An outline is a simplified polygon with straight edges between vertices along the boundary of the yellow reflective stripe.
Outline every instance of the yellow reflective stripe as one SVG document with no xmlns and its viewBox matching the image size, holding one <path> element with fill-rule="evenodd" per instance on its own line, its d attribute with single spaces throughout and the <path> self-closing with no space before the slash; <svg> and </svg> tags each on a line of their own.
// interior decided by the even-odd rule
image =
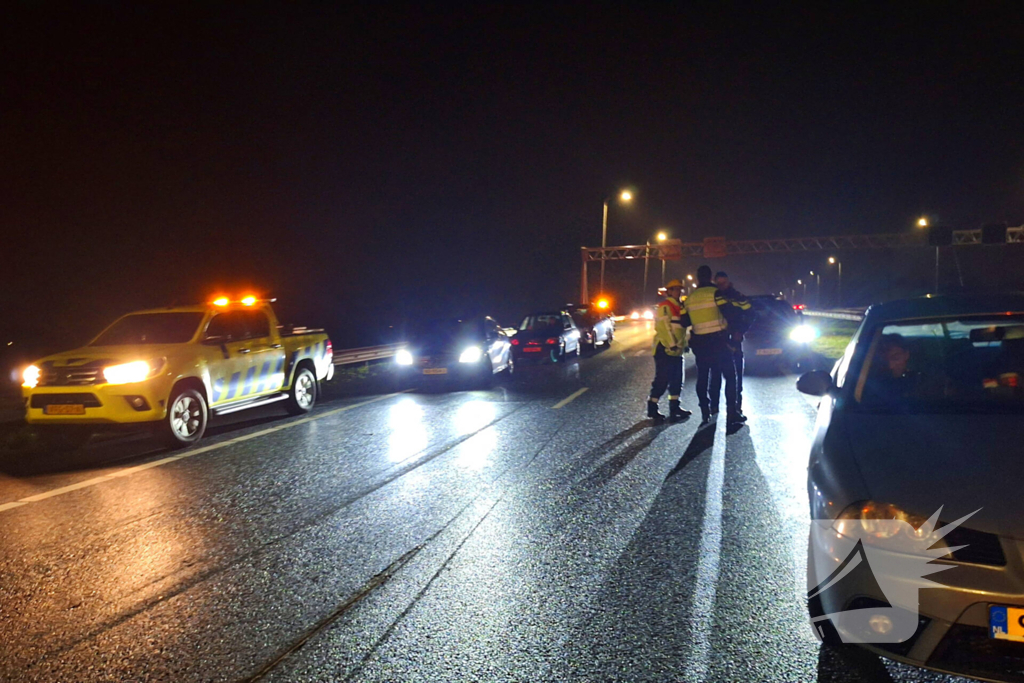
<svg viewBox="0 0 1024 683">
<path fill-rule="evenodd" d="M 702 303 L 693 304 L 688 302 L 687 309 L 690 310 L 700 310 L 704 309 L 713 308 L 719 304 L 715 301 L 711 300 L 706 302 Z"/>
<path fill-rule="evenodd" d="M 694 331 L 698 334 L 704 334 L 719 331 L 727 328 L 719 321 L 708 321 L 710 322 L 696 323 L 693 326 Z"/>
</svg>

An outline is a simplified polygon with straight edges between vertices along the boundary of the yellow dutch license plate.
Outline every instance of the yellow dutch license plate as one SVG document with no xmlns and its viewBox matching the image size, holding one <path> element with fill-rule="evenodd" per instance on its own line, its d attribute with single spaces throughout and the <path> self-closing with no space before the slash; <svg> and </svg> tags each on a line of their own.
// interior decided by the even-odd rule
<svg viewBox="0 0 1024 683">
<path fill-rule="evenodd" d="M 85 406 L 82 404 L 51 404 L 44 407 L 44 414 L 51 415 L 85 415 Z"/>
<path fill-rule="evenodd" d="M 1004 606 L 990 605 L 990 638 L 1024 642 L 1024 609 Z"/>
<path fill-rule="evenodd" d="M 423 370 L 423 375 L 443 375 L 448 373 L 448 368 L 427 368 Z"/>
<path fill-rule="evenodd" d="M 783 349 L 779 348 L 762 348 L 756 350 L 756 355 L 760 356 L 769 355 L 780 355 L 783 353 Z"/>
</svg>

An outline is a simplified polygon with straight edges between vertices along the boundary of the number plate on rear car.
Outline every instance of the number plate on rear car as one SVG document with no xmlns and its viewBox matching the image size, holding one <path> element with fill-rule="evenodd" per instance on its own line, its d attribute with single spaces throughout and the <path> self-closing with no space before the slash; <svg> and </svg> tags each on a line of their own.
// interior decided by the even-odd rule
<svg viewBox="0 0 1024 683">
<path fill-rule="evenodd" d="M 767 355 L 780 355 L 783 353 L 783 349 L 779 348 L 762 348 L 756 350 L 756 355 L 760 356 Z"/>
<path fill-rule="evenodd" d="M 1024 642 L 1024 609 L 997 605 L 990 605 L 990 638 Z"/>
<path fill-rule="evenodd" d="M 448 368 L 427 368 L 423 370 L 423 375 L 442 375 L 448 373 Z"/>
</svg>

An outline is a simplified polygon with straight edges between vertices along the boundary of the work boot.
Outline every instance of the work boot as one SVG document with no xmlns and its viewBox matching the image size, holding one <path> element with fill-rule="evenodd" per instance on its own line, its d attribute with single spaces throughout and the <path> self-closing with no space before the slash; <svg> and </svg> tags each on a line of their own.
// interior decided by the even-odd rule
<svg viewBox="0 0 1024 683">
<path fill-rule="evenodd" d="M 727 416 L 727 425 L 742 425 L 746 421 L 746 417 L 739 413 L 729 413 Z"/>
<path fill-rule="evenodd" d="M 709 410 L 705 408 L 701 408 L 701 419 L 700 426 L 705 426 L 711 423 L 712 415 Z"/>
<path fill-rule="evenodd" d="M 647 417 L 657 422 L 665 421 L 665 416 L 658 411 L 658 402 L 649 400 L 647 403 Z"/>
<path fill-rule="evenodd" d="M 681 421 L 691 416 L 693 412 L 681 408 L 679 400 L 670 400 L 669 405 L 669 419 L 673 421 Z"/>
</svg>

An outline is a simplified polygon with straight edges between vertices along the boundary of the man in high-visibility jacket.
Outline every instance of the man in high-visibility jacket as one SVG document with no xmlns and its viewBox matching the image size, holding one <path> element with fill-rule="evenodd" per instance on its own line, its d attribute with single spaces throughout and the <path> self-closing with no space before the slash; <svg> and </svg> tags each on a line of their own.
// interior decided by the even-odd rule
<svg viewBox="0 0 1024 683">
<path fill-rule="evenodd" d="M 747 421 L 742 411 L 744 360 L 742 347 L 744 335 L 750 327 L 754 317 L 752 306 L 745 296 L 735 289 L 725 271 L 718 271 L 714 277 L 714 282 L 722 296 L 738 311 L 735 317 L 729 323 L 727 343 L 733 363 L 736 379 L 736 413 L 741 421 Z M 709 392 L 711 415 L 718 414 L 722 380 L 720 373 L 712 370 Z"/>
<path fill-rule="evenodd" d="M 735 318 L 735 309 L 726 298 L 721 295 L 712 280 L 711 268 L 704 264 L 697 271 L 698 287 L 687 297 L 684 310 L 692 327 L 689 346 L 694 351 L 698 375 L 696 388 L 702 419 L 702 425 L 710 422 L 712 415 L 708 391 L 711 372 L 720 372 L 724 380 L 727 409 L 727 419 L 730 424 L 741 423 L 737 405 L 735 372 L 728 343 L 729 318 Z"/>
<path fill-rule="evenodd" d="M 658 402 L 667 389 L 669 393 L 669 420 L 678 421 L 689 417 L 692 413 L 680 407 L 679 398 L 684 377 L 683 352 L 685 345 L 685 328 L 680 298 L 683 286 L 680 280 L 671 280 L 666 287 L 666 298 L 658 305 L 655 320 L 655 334 L 653 344 L 653 352 L 655 364 L 655 377 L 652 384 L 647 407 L 647 416 L 656 421 L 663 421 L 666 417 L 658 411 Z"/>
</svg>

